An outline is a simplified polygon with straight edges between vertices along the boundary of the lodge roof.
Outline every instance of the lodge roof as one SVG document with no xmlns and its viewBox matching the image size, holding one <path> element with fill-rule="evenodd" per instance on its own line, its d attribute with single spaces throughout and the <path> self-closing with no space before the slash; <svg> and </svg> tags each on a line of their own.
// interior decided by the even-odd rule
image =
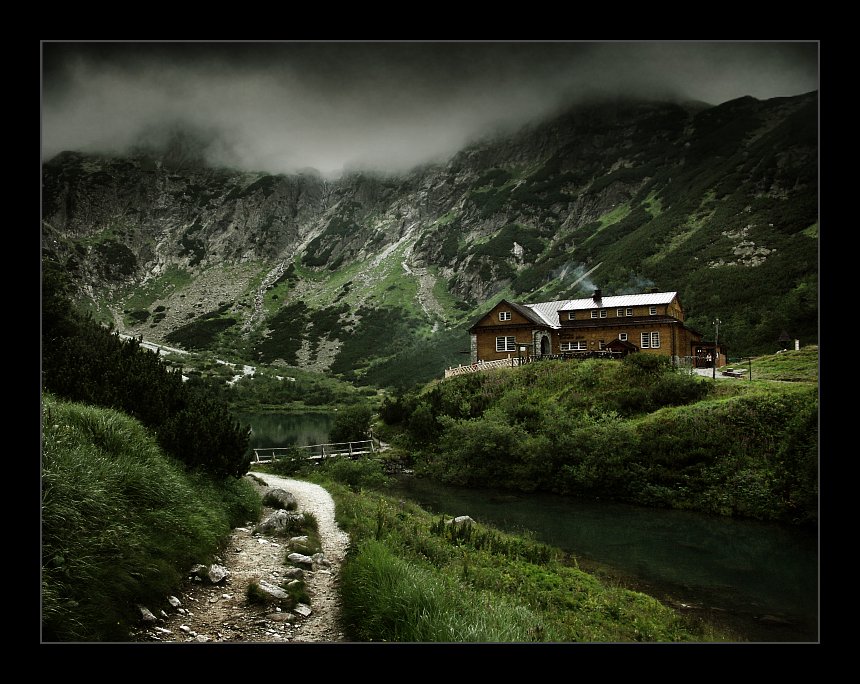
<svg viewBox="0 0 860 684">
<path fill-rule="evenodd" d="M 602 297 L 597 299 L 593 297 L 524 304 L 505 299 L 501 300 L 496 306 L 502 303 L 506 304 L 526 318 L 534 323 L 556 329 L 560 329 L 559 312 L 564 311 L 587 310 L 592 309 L 649 305 L 667 304 L 677 297 L 677 291 L 669 292 L 634 294 Z M 482 314 L 472 324 L 469 329 L 474 328 L 487 314 Z"/>
<path fill-rule="evenodd" d="M 589 309 L 638 306 L 646 305 L 669 304 L 677 297 L 677 291 L 667 292 L 635 294 L 602 297 L 598 299 L 592 297 L 568 300 L 555 311 L 565 311 Z"/>
</svg>

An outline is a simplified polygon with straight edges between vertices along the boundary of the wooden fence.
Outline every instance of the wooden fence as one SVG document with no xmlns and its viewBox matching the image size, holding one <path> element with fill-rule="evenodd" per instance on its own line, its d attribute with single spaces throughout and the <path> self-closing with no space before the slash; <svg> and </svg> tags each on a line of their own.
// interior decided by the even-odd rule
<svg viewBox="0 0 860 684">
<path fill-rule="evenodd" d="M 298 458 L 309 460 L 318 460 L 346 456 L 350 458 L 355 458 L 362 455 L 376 453 L 378 450 L 372 439 L 358 441 L 287 447 L 254 448 L 254 462 L 261 463 Z"/>
</svg>

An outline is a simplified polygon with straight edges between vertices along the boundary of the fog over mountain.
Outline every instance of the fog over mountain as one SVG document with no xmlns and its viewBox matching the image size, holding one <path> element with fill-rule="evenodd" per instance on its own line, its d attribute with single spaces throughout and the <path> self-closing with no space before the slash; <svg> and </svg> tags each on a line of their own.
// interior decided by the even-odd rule
<svg viewBox="0 0 860 684">
<path fill-rule="evenodd" d="M 140 143 L 157 144 L 177 127 L 198 131 L 207 142 L 204 155 L 214 164 L 281 174 L 312 168 L 331 178 L 355 168 L 401 172 L 420 164 L 446 160 L 469 142 L 544 118 L 575 102 L 608 97 L 650 97 L 663 100 L 693 100 L 715 105 L 747 94 L 759 99 L 792 96 L 818 89 L 818 42 L 785 43 L 577 42 L 234 43 L 43 43 L 42 155 L 45 160 L 64 150 L 121 153 Z"/>
</svg>

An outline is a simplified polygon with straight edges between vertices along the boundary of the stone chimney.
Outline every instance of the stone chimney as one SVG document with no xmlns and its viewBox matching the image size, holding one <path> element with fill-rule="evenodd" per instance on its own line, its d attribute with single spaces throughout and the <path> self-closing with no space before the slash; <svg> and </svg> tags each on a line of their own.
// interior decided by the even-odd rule
<svg viewBox="0 0 860 684">
<path fill-rule="evenodd" d="M 596 302 L 600 302 L 602 298 L 602 292 L 600 288 L 596 288 L 594 291 L 593 296 L 593 300 Z"/>
</svg>

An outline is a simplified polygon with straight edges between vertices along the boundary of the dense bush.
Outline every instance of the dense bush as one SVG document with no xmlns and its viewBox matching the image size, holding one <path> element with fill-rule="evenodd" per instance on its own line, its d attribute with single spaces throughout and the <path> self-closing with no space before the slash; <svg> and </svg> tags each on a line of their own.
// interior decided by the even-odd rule
<svg viewBox="0 0 860 684">
<path fill-rule="evenodd" d="M 379 415 L 402 432 L 396 443 L 414 451 L 415 471 L 451 484 L 508 488 L 524 491 L 540 490 L 580 496 L 610 498 L 647 505 L 695 509 L 719 514 L 808 523 L 817 517 L 817 386 L 734 388 L 746 391 L 720 399 L 708 399 L 714 382 L 675 371 L 663 358 L 639 353 L 622 362 L 598 360 L 538 363 L 518 368 L 454 377 L 418 393 L 404 393 L 388 401 Z"/>
<path fill-rule="evenodd" d="M 357 404 L 339 410 L 329 434 L 329 440 L 334 443 L 368 440 L 371 420 L 373 413 L 371 408 L 365 404 Z"/>
</svg>

